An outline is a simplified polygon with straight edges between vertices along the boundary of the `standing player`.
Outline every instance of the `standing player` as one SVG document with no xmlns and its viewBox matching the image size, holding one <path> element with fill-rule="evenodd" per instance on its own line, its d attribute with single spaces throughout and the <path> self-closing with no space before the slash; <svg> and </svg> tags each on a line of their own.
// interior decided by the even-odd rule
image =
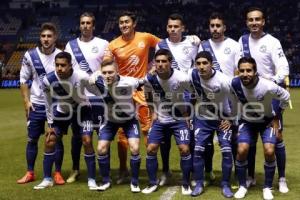
<svg viewBox="0 0 300 200">
<path fill-rule="evenodd" d="M 182 174 L 182 195 L 190 195 L 192 192 L 189 185 L 190 173 L 192 169 L 192 160 L 189 148 L 190 138 L 190 132 L 188 126 L 189 120 L 186 113 L 186 105 L 184 101 L 183 94 L 185 90 L 190 89 L 190 85 L 187 74 L 171 68 L 172 59 L 172 55 L 170 51 L 165 49 L 160 49 L 155 54 L 155 62 L 156 74 L 154 75 L 148 74 L 145 79 L 145 93 L 148 97 L 147 101 L 150 109 L 151 109 L 153 124 L 148 136 L 147 154 L 146 161 L 146 166 L 149 178 L 149 185 L 142 192 L 146 194 L 154 192 L 158 187 L 158 181 L 156 176 L 158 167 L 157 154 L 158 148 L 165 137 L 172 137 L 169 135 L 173 134 L 176 140 L 177 145 L 180 152 L 181 159 L 180 163 Z"/>
<path fill-rule="evenodd" d="M 192 83 L 196 92 L 196 97 L 197 101 L 195 107 L 195 115 L 193 123 L 195 138 L 195 145 L 193 162 L 194 176 L 196 181 L 196 185 L 191 195 L 196 196 L 200 195 L 203 191 L 204 181 L 204 173 L 205 155 L 205 149 L 211 137 L 214 133 L 216 131 L 220 145 L 222 154 L 222 180 L 221 184 L 222 190 L 222 194 L 227 198 L 233 197 L 233 194 L 230 188 L 230 179 L 232 168 L 232 155 L 231 144 L 232 132 L 231 127 L 232 123 L 229 117 L 234 114 L 230 105 L 229 100 L 231 101 L 231 105 L 234 104 L 234 96 L 231 91 L 230 83 L 231 79 L 227 76 L 219 71 L 213 68 L 213 59 L 211 53 L 207 51 L 202 51 L 197 54 L 195 61 L 196 68 L 190 70 L 189 74 L 190 80 Z"/>
<path fill-rule="evenodd" d="M 284 89 L 273 82 L 258 76 L 256 63 L 254 59 L 250 57 L 242 57 L 238 63 L 239 77 L 234 78 L 231 84 L 234 91 L 240 102 L 243 106 L 242 110 L 241 123 L 238 130 L 238 152 L 236 160 L 236 170 L 239 181 L 239 189 L 233 196 L 238 199 L 244 198 L 247 192 L 246 181 L 247 159 L 247 155 L 249 151 L 250 144 L 257 141 L 257 134 L 259 133 L 261 137 L 263 145 L 265 161 L 264 165 L 265 173 L 265 180 L 263 190 L 263 199 L 270 200 L 274 198 L 271 190 L 276 166 L 275 155 L 276 134 L 281 131 L 280 121 L 279 119 L 285 107 L 287 107 L 290 94 Z M 272 100 L 277 98 L 280 102 L 278 110 L 275 110 L 275 116 L 272 106 Z"/>
<path fill-rule="evenodd" d="M 104 50 L 108 47 L 108 42 L 93 35 L 95 28 L 95 18 L 92 13 L 84 12 L 80 17 L 80 26 L 79 26 L 81 33 L 80 37 L 70 41 L 67 43 L 65 51 L 70 53 L 72 55 L 73 65 L 74 70 L 79 70 L 79 73 L 83 73 L 89 75 L 98 70 L 101 64 L 104 54 Z M 72 143 L 71 147 L 71 151 L 73 163 L 73 170 L 67 180 L 68 184 L 74 182 L 79 175 L 79 164 L 81 147 L 82 143 L 81 136 L 78 130 L 73 130 Z M 85 91 L 85 95 L 89 97 L 89 101 L 90 101 L 92 105 L 92 109 L 93 125 L 98 132 L 99 125 L 103 116 L 103 109 L 101 105 L 102 101 L 86 90 Z M 85 155 L 85 159 L 95 159 L 95 155 L 91 155 L 87 154 L 89 155 Z M 93 138 L 88 138 L 86 139 L 90 140 Z"/>
<path fill-rule="evenodd" d="M 135 30 L 137 23 L 135 14 L 129 11 L 125 11 L 120 15 L 118 19 L 119 27 L 122 35 L 110 42 L 104 59 L 114 58 L 118 66 L 118 70 L 120 75 L 124 76 L 128 76 L 136 78 L 144 78 L 147 72 L 148 64 L 148 56 L 150 47 L 155 48 L 156 44 L 161 40 L 159 38 L 149 33 L 137 32 Z M 135 101 L 138 106 L 138 118 L 141 125 L 141 129 L 144 136 L 146 136 L 149 130 L 151 121 L 149 114 L 149 110 L 146 104 L 144 95 L 144 91 L 137 91 L 133 97 Z M 127 156 L 128 142 L 125 136 L 124 132 L 119 132 L 118 137 L 118 152 L 120 161 L 120 165 L 119 178 L 117 181 L 118 185 L 123 182 L 125 177 L 128 176 L 127 163 Z M 146 143 L 146 137 L 145 137 L 145 145 Z"/>
<path fill-rule="evenodd" d="M 24 102 L 25 112 L 27 120 L 28 140 L 26 150 L 27 168 L 27 172 L 24 177 L 18 180 L 17 183 L 21 184 L 30 182 L 35 180 L 34 167 L 35 162 L 38 151 L 38 142 L 40 135 L 45 132 L 44 126 L 46 119 L 45 103 L 42 88 L 41 90 L 42 85 L 41 81 L 46 74 L 54 71 L 54 61 L 55 55 L 61 51 L 54 46 L 57 39 L 57 30 L 55 25 L 51 23 L 45 23 L 41 25 L 40 40 L 41 46 L 35 48 L 27 51 L 24 56 L 20 73 L 21 92 Z M 61 173 L 61 168 L 63 157 L 63 145 L 60 141 L 56 146 L 56 168 L 54 178 L 56 184 L 65 184 Z M 30 90 L 28 84 L 28 80 L 32 80 L 32 84 Z"/>
<path fill-rule="evenodd" d="M 55 57 L 55 71 L 52 72 L 46 75 L 43 80 L 43 88 L 46 101 L 47 120 L 49 127 L 46 134 L 44 158 L 43 164 L 44 172 L 44 178 L 42 182 L 34 187 L 34 189 L 44 189 L 53 186 L 51 175 L 52 168 L 55 151 L 54 147 L 56 143 L 62 140 L 62 136 L 67 132 L 69 126 L 72 122 L 72 126 L 78 129 L 81 134 L 86 155 L 94 155 L 94 151 L 91 140 L 88 140 L 91 136 L 93 130 L 90 113 L 91 109 L 88 99 L 84 94 L 84 89 L 89 87 L 89 78 L 86 74 L 82 74 L 73 70 L 71 60 L 72 60 L 71 55 L 67 52 L 60 52 Z M 88 186 L 90 190 L 97 190 L 98 188 L 95 181 L 95 158 L 91 156 L 84 159 L 86 160 L 88 176 Z M 53 98 L 57 98 L 57 102 L 53 102 Z"/>
<path fill-rule="evenodd" d="M 139 123 L 136 117 L 136 111 L 133 99 L 133 90 L 140 87 L 138 79 L 118 75 L 116 63 L 112 60 L 105 60 L 101 65 L 101 74 L 99 75 L 95 74 L 96 78 L 92 77 L 90 83 L 94 85 L 98 88 L 97 93 L 98 96 L 102 96 L 107 108 L 105 117 L 105 121 L 101 126 L 99 131 L 98 150 L 98 159 L 100 171 L 102 178 L 102 185 L 99 186 L 98 190 L 102 191 L 106 190 L 111 186 L 110 171 L 110 145 L 119 128 L 123 129 L 128 140 L 131 153 L 130 165 L 132 177 L 130 187 L 132 192 L 140 192 L 139 183 L 138 179 L 141 160 L 140 153 L 139 155 L 140 131 Z"/>
<path fill-rule="evenodd" d="M 240 57 L 240 47 L 238 43 L 234 40 L 230 38 L 225 36 L 226 27 L 225 20 L 222 14 L 217 12 L 215 12 L 210 15 L 209 22 L 209 29 L 211 36 L 210 40 L 203 41 L 199 47 L 199 52 L 204 50 L 210 52 L 213 58 L 213 68 L 222 72 L 229 77 L 233 78 L 237 69 L 237 63 Z M 206 175 L 205 173 L 206 178 L 209 182 L 215 180 L 215 175 L 213 174 L 212 167 L 214 150 L 213 137 L 213 133 L 210 138 L 210 142 L 206 145 L 205 150 L 205 169 Z"/>
<path fill-rule="evenodd" d="M 283 85 L 285 77 L 289 75 L 289 67 L 288 62 L 285 56 L 280 43 L 279 40 L 268 34 L 263 31 L 265 20 L 263 12 L 260 8 L 253 7 L 248 9 L 246 16 L 246 22 L 248 27 L 250 31 L 250 34 L 243 35 L 239 40 L 240 45 L 244 56 L 253 57 L 256 61 L 258 66 L 257 71 L 259 75 L 263 77 L 271 80 L 275 82 L 280 85 Z M 279 180 L 279 191 L 282 193 L 287 193 L 289 190 L 286 181 L 285 176 L 286 154 L 285 146 L 283 141 L 282 134 L 281 130 L 276 137 L 276 144 L 275 149 Z M 254 148 L 250 148 L 249 155 L 249 174 L 248 186 L 255 183 L 254 175 L 255 163 L 255 158 L 256 146 L 252 147 Z M 275 110 L 279 109 L 279 101 L 273 101 L 273 106 Z M 281 115 L 280 117 L 281 121 L 282 119 Z"/>
<path fill-rule="evenodd" d="M 174 59 L 172 61 L 172 68 L 177 69 L 183 72 L 187 73 L 189 69 L 193 66 L 193 62 L 197 53 L 198 48 L 198 44 L 193 43 L 193 42 L 183 35 L 185 30 L 185 26 L 184 21 L 182 16 L 176 13 L 169 15 L 166 29 L 169 37 L 160 41 L 156 46 L 156 51 L 159 49 L 167 49 L 171 52 Z M 163 173 L 160 179 L 159 185 L 162 186 L 167 183 L 168 179 L 171 175 L 169 167 L 169 157 L 171 145 L 171 138 L 165 138 L 163 142 L 160 146 L 160 151 L 161 151 L 163 170 L 162 168 Z"/>
</svg>

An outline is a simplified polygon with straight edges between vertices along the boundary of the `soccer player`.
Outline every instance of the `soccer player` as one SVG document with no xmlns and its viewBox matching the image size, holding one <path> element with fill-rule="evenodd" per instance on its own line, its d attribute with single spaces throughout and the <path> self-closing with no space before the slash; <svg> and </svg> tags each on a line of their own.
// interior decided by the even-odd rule
<svg viewBox="0 0 300 200">
<path fill-rule="evenodd" d="M 53 186 L 53 182 L 51 176 L 53 161 L 55 154 L 55 149 L 54 147 L 56 143 L 62 140 L 63 133 L 65 135 L 71 122 L 73 127 L 78 129 L 81 134 L 85 151 L 85 155 L 90 155 L 85 158 L 87 166 L 88 178 L 88 186 L 90 190 L 97 190 L 98 188 L 95 181 L 95 159 L 94 150 L 90 138 L 93 130 L 92 127 L 92 123 L 90 114 L 91 110 L 88 99 L 84 94 L 84 88 L 90 88 L 89 83 L 89 76 L 88 76 L 72 69 L 71 55 L 67 52 L 60 52 L 55 57 L 55 71 L 52 72 L 46 75 L 43 80 L 43 88 L 46 101 L 46 110 L 48 125 L 49 127 L 46 133 L 45 148 L 43 165 L 44 171 L 44 180 L 38 185 L 34 186 L 34 189 L 44 189 Z M 57 98 L 57 102 L 53 102 L 53 98 Z"/>
<path fill-rule="evenodd" d="M 126 11 L 121 13 L 118 19 L 119 27 L 122 35 L 110 42 L 104 58 L 104 60 L 114 58 L 118 66 L 118 71 L 121 76 L 128 76 L 136 78 L 144 78 L 147 72 L 148 64 L 148 56 L 150 47 L 155 48 L 156 44 L 161 40 L 159 38 L 151 34 L 142 32 L 136 32 L 135 30 L 137 23 L 136 15 L 133 12 Z M 142 91 L 136 91 L 133 97 L 135 101 L 138 106 L 138 118 L 141 125 L 141 129 L 144 136 L 145 145 L 146 143 L 146 136 L 150 127 L 151 120 L 149 114 L 149 110 L 145 101 L 144 92 Z M 116 184 L 122 183 L 128 175 L 127 164 L 127 156 L 128 142 L 124 132 L 119 132 L 118 137 L 118 151 L 120 162 L 120 166 L 119 177 Z"/>
<path fill-rule="evenodd" d="M 222 194 L 227 198 L 232 198 L 233 194 L 230 187 L 230 179 L 232 167 L 232 154 L 231 145 L 232 131 L 231 129 L 233 117 L 229 118 L 233 113 L 233 109 L 229 106 L 234 103 L 235 97 L 231 91 L 230 82 L 231 84 L 231 79 L 221 72 L 213 68 L 213 58 L 210 52 L 206 51 L 202 51 L 197 54 L 195 60 L 195 64 L 196 68 L 189 70 L 189 77 L 192 83 L 196 94 L 195 115 L 193 122 L 195 141 L 195 145 L 193 162 L 194 176 L 196 183 L 196 185 L 191 195 L 196 196 L 200 195 L 203 191 L 204 183 L 204 179 L 205 149 L 215 131 L 216 131 L 220 145 L 222 154 L 222 182 L 221 180 Z"/>
<path fill-rule="evenodd" d="M 158 187 L 158 181 L 156 176 L 158 167 L 157 152 L 161 142 L 163 141 L 164 137 L 172 137 L 169 135 L 174 135 L 180 153 L 181 159 L 180 163 L 182 174 L 182 195 L 190 195 L 192 191 L 191 190 L 189 184 L 190 173 L 192 169 L 192 160 L 189 148 L 190 138 L 190 133 L 188 125 L 189 121 L 186 111 L 186 104 L 184 101 L 183 94 L 185 90 L 190 90 L 190 85 L 187 74 L 179 71 L 171 67 L 172 59 L 172 55 L 170 51 L 166 49 L 160 49 L 155 54 L 155 64 L 156 74 L 148 74 L 145 79 L 145 93 L 150 110 L 151 108 L 152 120 L 152 127 L 149 133 L 148 138 L 146 164 L 149 180 L 149 185 L 142 192 L 146 194 L 154 192 Z"/>
<path fill-rule="evenodd" d="M 183 17 L 180 14 L 174 13 L 169 15 L 167 24 L 166 29 L 169 37 L 161 40 L 156 46 L 156 51 L 159 49 L 167 49 L 171 52 L 174 59 L 172 61 L 172 67 L 181 71 L 187 73 L 189 69 L 193 66 L 194 60 L 197 53 L 199 43 L 198 45 L 194 43 L 185 36 L 183 34 L 185 30 L 185 26 Z M 162 164 L 163 166 L 162 171 L 163 173 L 160 179 L 159 185 L 162 186 L 168 182 L 168 178 L 172 175 L 169 169 L 169 157 L 171 145 L 171 138 L 165 138 L 163 142 L 160 146 L 160 148 L 162 159 Z"/>
<path fill-rule="evenodd" d="M 204 50 L 210 52 L 213 58 L 213 68 L 222 72 L 229 77 L 233 78 L 237 69 L 237 64 L 240 57 L 240 47 L 238 43 L 234 40 L 226 36 L 225 35 L 226 27 L 226 23 L 223 15 L 217 12 L 213 12 L 209 18 L 209 31 L 211 35 L 211 38 L 205 41 L 203 41 L 199 47 L 199 52 Z M 214 180 L 215 176 L 212 170 L 213 168 L 213 157 L 214 151 L 213 136 L 215 135 L 211 134 L 210 141 L 205 148 L 205 176 L 208 183 Z M 235 151 L 234 149 L 231 150 Z"/>
<path fill-rule="evenodd" d="M 92 13 L 84 12 L 80 17 L 80 23 L 79 28 L 81 32 L 80 37 L 70 41 L 67 43 L 65 51 L 70 53 L 72 56 L 73 69 L 82 73 L 89 75 L 98 70 L 100 66 L 104 56 L 104 51 L 108 45 L 108 41 L 94 36 L 95 24 L 95 17 Z M 80 154 L 82 143 L 81 136 L 78 130 L 73 130 L 72 142 L 71 145 L 71 151 L 73 163 L 73 170 L 67 180 L 68 184 L 74 182 L 79 175 L 79 166 Z M 85 95 L 89 97 L 89 101 L 90 101 L 92 105 L 92 109 L 93 125 L 96 131 L 98 131 L 103 115 L 102 101 L 94 95 L 86 90 L 85 91 Z M 91 155 L 85 155 L 85 158 L 91 159 Z M 93 138 L 88 138 L 89 141 Z"/>
<path fill-rule="evenodd" d="M 55 45 L 57 38 L 57 30 L 55 25 L 49 22 L 42 24 L 40 32 L 40 41 L 41 45 L 26 52 L 23 59 L 20 74 L 21 92 L 24 102 L 25 111 L 27 122 L 28 140 L 26 150 L 27 168 L 27 172 L 24 177 L 18 180 L 17 183 L 22 184 L 30 182 L 35 180 L 34 167 L 36 158 L 38 151 L 38 142 L 40 135 L 44 133 L 45 129 L 44 127 L 46 119 L 45 103 L 42 88 L 41 90 L 42 85 L 41 81 L 46 74 L 52 72 L 54 69 L 54 61 L 55 55 L 61 51 L 55 47 Z M 56 168 L 54 178 L 56 184 L 64 184 L 64 180 L 61 174 L 61 168 L 63 157 L 63 145 L 60 141 L 56 146 Z M 29 88 L 28 81 L 32 80 L 32 84 Z"/>
<path fill-rule="evenodd" d="M 102 191 L 106 190 L 111 186 L 110 171 L 110 145 L 119 128 L 123 129 L 128 139 L 131 155 L 130 163 L 132 176 L 130 185 L 131 191 L 135 193 L 140 191 L 138 178 L 141 159 L 139 152 L 140 134 L 140 129 L 138 120 L 136 118 L 136 111 L 133 99 L 133 93 L 134 89 L 139 88 L 140 84 L 139 80 L 131 77 L 119 76 L 117 71 L 118 67 L 114 61 L 115 60 L 105 60 L 101 65 L 101 73 L 96 73 L 91 79 L 90 84 L 95 85 L 98 89 L 97 95 L 102 97 L 106 105 L 106 109 L 105 122 L 100 126 L 98 141 L 98 160 L 100 171 L 102 178 L 102 185 L 99 186 L 98 190 Z"/>
<path fill-rule="evenodd" d="M 250 34 L 243 35 L 239 40 L 240 45 L 244 56 L 251 56 L 256 60 L 257 64 L 257 71 L 259 75 L 263 77 L 271 80 L 275 82 L 280 85 L 283 85 L 285 77 L 289 75 L 289 67 L 288 62 L 285 56 L 281 45 L 278 39 L 269 34 L 264 32 L 265 19 L 263 11 L 260 8 L 252 7 L 247 10 L 246 16 L 246 23 L 250 32 Z M 275 151 L 278 170 L 279 184 L 279 191 L 282 193 L 287 193 L 289 190 L 286 181 L 285 176 L 286 154 L 285 146 L 283 140 L 282 135 L 282 131 L 280 131 L 276 138 L 277 138 L 276 142 Z M 250 149 L 249 154 L 249 163 L 248 178 L 247 185 L 255 184 L 254 174 L 255 164 L 255 159 L 256 145 Z M 273 106 L 275 110 L 279 109 L 279 101 L 273 100 Z M 281 115 L 280 117 L 281 121 L 282 119 Z"/>
<path fill-rule="evenodd" d="M 263 145 L 265 161 L 264 165 L 265 175 L 265 180 L 263 190 L 263 199 L 270 200 L 274 198 L 271 189 L 276 167 L 275 154 L 276 135 L 280 132 L 281 127 L 279 119 L 284 109 L 288 106 L 289 94 L 287 91 L 273 82 L 264 78 L 258 76 L 258 69 L 255 60 L 250 57 L 242 57 L 238 63 L 239 77 L 233 78 L 231 85 L 238 99 L 243 106 L 241 120 L 238 131 L 238 136 L 237 140 L 238 144 L 238 152 L 236 160 L 236 170 L 239 181 L 239 189 L 233 196 L 238 199 L 244 198 L 247 192 L 246 181 L 247 159 L 247 155 L 249 151 L 250 144 L 257 141 L 257 134 L 259 133 L 261 137 Z M 280 101 L 278 110 L 274 110 L 272 107 L 272 99 L 277 99 Z"/>
</svg>

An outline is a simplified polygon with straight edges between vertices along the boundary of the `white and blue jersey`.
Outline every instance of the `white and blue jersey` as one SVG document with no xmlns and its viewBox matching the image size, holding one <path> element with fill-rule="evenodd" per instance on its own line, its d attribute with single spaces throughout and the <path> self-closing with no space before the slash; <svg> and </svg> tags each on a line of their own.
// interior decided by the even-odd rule
<svg viewBox="0 0 300 200">
<path fill-rule="evenodd" d="M 238 61 L 241 57 L 239 43 L 234 40 L 230 38 L 226 37 L 223 41 L 219 42 L 215 42 L 211 39 L 210 39 L 206 41 L 202 41 L 201 45 L 199 47 L 198 52 L 203 51 L 210 51 L 214 58 L 213 63 L 214 69 L 221 71 L 226 75 L 232 78 L 234 77 L 234 74 L 237 69 L 237 65 Z"/>
<path fill-rule="evenodd" d="M 105 140 L 112 141 L 119 128 L 123 128 L 126 138 L 140 138 L 140 129 L 138 120 L 136 118 L 136 111 L 135 104 L 133 100 L 133 93 L 140 85 L 139 80 L 133 77 L 117 76 L 117 80 L 115 82 L 112 86 L 108 86 L 105 81 L 100 72 L 95 72 L 90 79 L 90 83 L 95 89 L 94 94 L 101 97 L 105 104 L 105 117 L 106 121 L 101 124 L 99 131 L 99 140 Z"/>
<path fill-rule="evenodd" d="M 259 78 L 258 82 L 254 88 L 250 89 L 243 86 L 239 77 L 235 77 L 232 81 L 231 85 L 240 103 L 239 112 L 242 113 L 241 118 L 241 123 L 238 130 L 238 143 L 246 143 L 250 144 L 256 141 L 256 133 L 260 133 L 263 143 L 276 143 L 276 138 L 275 133 L 272 127 L 270 127 L 270 124 L 273 119 L 275 115 L 280 116 L 281 113 L 275 113 L 275 112 L 272 106 L 272 100 L 276 99 L 280 101 L 279 106 L 281 110 L 287 107 L 290 95 L 287 91 L 273 82 L 269 80 L 263 78 Z"/>
<path fill-rule="evenodd" d="M 44 78 L 43 83 L 44 91 L 46 102 L 46 107 L 48 124 L 53 124 L 54 120 L 54 117 L 62 117 L 60 116 L 55 116 L 54 113 L 59 113 L 59 115 L 67 115 L 62 119 L 55 119 L 59 121 L 64 120 L 70 120 L 75 112 L 76 113 L 81 114 L 80 119 L 82 120 L 77 120 L 79 124 L 82 122 L 90 121 L 90 114 L 88 110 L 90 109 L 90 105 L 87 97 L 85 96 L 84 91 L 85 88 L 91 88 L 89 85 L 89 78 L 87 75 L 78 73 L 77 71 L 73 71 L 72 75 L 67 79 L 63 80 L 58 77 L 55 71 L 48 74 Z M 84 128 L 87 132 L 91 131 L 89 125 L 91 124 L 82 124 L 89 127 L 88 128 Z M 58 100 L 53 104 L 53 98 Z M 56 105 L 56 112 L 54 109 L 54 105 Z"/>
<path fill-rule="evenodd" d="M 259 75 L 267 79 L 274 81 L 278 84 L 284 83 L 285 77 L 289 75 L 289 65 L 279 40 L 269 34 L 264 34 L 261 38 L 257 39 L 252 38 L 250 33 L 242 36 L 239 40 L 240 47 L 242 55 L 245 56 L 253 57 L 257 64 L 257 70 Z"/>
<path fill-rule="evenodd" d="M 28 50 L 25 54 L 23 58 L 20 73 L 20 82 L 21 84 L 25 84 L 30 80 L 32 80 L 32 84 L 30 90 L 30 101 L 34 104 L 45 105 L 45 102 L 42 89 L 42 81 L 45 75 L 55 70 L 55 56 L 62 51 L 56 48 L 54 50 L 51 54 L 47 55 L 41 52 L 39 48 L 37 46 L 36 48 Z"/>
<path fill-rule="evenodd" d="M 194 44 L 188 39 L 184 36 L 183 40 L 177 43 L 172 42 L 167 38 L 160 41 L 156 46 L 156 51 L 160 49 L 166 49 L 170 50 L 173 56 L 172 67 L 181 71 L 187 73 L 189 69 L 193 67 L 194 60 L 197 53 L 198 46 Z"/>
</svg>

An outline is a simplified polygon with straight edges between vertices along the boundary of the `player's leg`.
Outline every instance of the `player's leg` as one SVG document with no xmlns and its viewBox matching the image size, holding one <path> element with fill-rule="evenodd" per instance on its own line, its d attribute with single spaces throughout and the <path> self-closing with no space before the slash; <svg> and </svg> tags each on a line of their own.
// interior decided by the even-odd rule
<svg viewBox="0 0 300 200">
<path fill-rule="evenodd" d="M 248 164 L 247 159 L 249 149 L 251 141 L 251 135 L 256 133 L 255 130 L 253 131 L 254 128 L 248 123 L 242 123 L 239 127 L 238 132 L 238 136 L 237 140 L 238 144 L 237 154 L 235 166 L 236 168 L 236 172 L 238 177 L 239 183 L 239 187 L 238 191 L 234 194 L 234 197 L 238 199 L 244 198 L 247 192 L 246 181 L 246 176 Z"/>
<path fill-rule="evenodd" d="M 28 140 L 26 148 L 27 171 L 26 173 L 21 179 L 17 180 L 17 183 L 22 184 L 30 182 L 35 180 L 34 167 L 36 159 L 38 152 L 38 142 L 40 135 L 44 133 L 44 126 L 46 118 L 45 111 L 45 106 L 33 104 L 33 106 L 35 110 L 30 111 L 27 123 Z"/>
<path fill-rule="evenodd" d="M 141 193 L 147 194 L 151 193 L 157 190 L 158 186 L 157 172 L 158 168 L 157 152 L 159 147 L 159 145 L 163 139 L 163 135 L 165 134 L 164 130 L 164 125 L 157 121 L 154 121 L 148 135 L 147 155 L 146 158 L 146 168 L 148 175 L 149 179 L 149 183 L 147 187 L 141 191 L 143 192 Z"/>
<path fill-rule="evenodd" d="M 181 156 L 180 165 L 182 173 L 182 194 L 185 195 L 189 195 L 193 192 L 192 191 L 190 187 L 190 178 L 193 166 L 192 159 L 192 158 L 189 147 L 190 141 L 190 133 L 187 122 L 184 120 L 180 120 L 182 121 L 177 121 L 169 125 L 169 131 L 173 132 L 176 143 L 180 152 L 180 158 Z"/>
<path fill-rule="evenodd" d="M 132 192 L 140 192 L 139 183 L 139 173 L 141 161 L 140 152 L 139 154 L 140 138 L 140 130 L 139 123 L 136 119 L 132 119 L 132 120 L 126 122 L 126 124 L 123 128 L 125 132 L 128 139 L 131 155 L 130 161 L 131 173 L 131 182 L 130 186 Z"/>
<path fill-rule="evenodd" d="M 286 160 L 286 151 L 282 133 L 283 131 L 283 118 L 282 114 L 280 114 L 279 117 L 279 121 L 280 123 L 278 128 L 280 129 L 279 134 L 276 135 L 276 139 L 275 152 L 277 165 L 279 182 L 279 191 L 282 193 L 287 193 L 289 190 L 289 188 L 288 188 L 285 176 Z M 278 110 L 280 109 L 279 103 L 281 103 L 277 100 L 273 100 L 272 103 L 273 109 L 274 109 L 276 113 L 280 113 Z"/>
<path fill-rule="evenodd" d="M 232 136 L 232 129 L 225 131 L 219 131 L 217 132 L 218 138 L 219 144 L 220 142 L 222 157 L 222 182 L 221 180 L 222 193 L 226 198 L 230 198 L 233 197 L 233 194 L 231 190 L 230 184 L 230 180 L 231 176 L 233 159 L 232 158 L 231 140 Z"/>
<path fill-rule="evenodd" d="M 207 142 L 208 144 L 209 139 L 214 131 L 214 129 L 210 129 L 207 124 L 207 121 L 202 119 L 194 118 L 193 122 L 195 146 L 194 149 L 193 166 L 194 178 L 196 182 L 196 185 L 191 195 L 194 196 L 198 196 L 203 192 L 204 186 L 204 177 L 205 157 L 205 149 Z"/>
<path fill-rule="evenodd" d="M 246 182 L 247 189 L 248 188 L 252 186 L 256 185 L 255 172 L 256 154 L 256 148 L 257 138 L 258 134 L 255 134 L 256 137 L 251 141 L 249 150 L 247 159 L 248 161 L 248 176 Z"/>
<path fill-rule="evenodd" d="M 77 112 L 81 117 L 79 122 L 81 123 L 80 125 L 80 129 L 82 137 L 82 141 L 84 149 L 84 156 L 87 168 L 88 176 L 88 186 L 90 190 L 96 190 L 99 188 L 98 187 L 95 180 L 96 178 L 96 172 L 95 157 L 95 153 L 92 140 L 93 127 L 93 123 L 92 118 L 90 114 L 92 112 L 91 108 L 86 106 L 82 106 Z M 73 121 L 73 123 L 77 123 L 77 121 Z"/>
<path fill-rule="evenodd" d="M 109 152 L 110 148 L 110 144 L 114 137 L 119 127 L 119 125 L 118 124 L 107 121 L 107 123 L 101 126 L 99 131 L 98 144 L 97 148 L 98 156 L 98 161 L 100 173 L 102 177 L 102 183 L 99 187 L 98 189 L 102 191 L 106 190 L 111 187 L 110 170 L 110 154 Z"/>
<path fill-rule="evenodd" d="M 117 184 L 121 184 L 122 183 L 128 178 L 129 174 L 127 166 L 127 160 L 128 144 L 128 140 L 123 129 L 119 129 L 117 134 L 118 136 L 118 143 L 117 141 L 118 148 L 119 166 L 119 175 L 117 180 Z"/>
<path fill-rule="evenodd" d="M 205 147 L 205 180 L 204 185 L 209 185 L 215 180 L 215 176 L 213 172 L 213 164 L 214 146 L 214 141 L 213 143 L 214 138 L 214 134 L 211 134 L 209 138 L 209 140 Z"/>
<path fill-rule="evenodd" d="M 263 144 L 265 161 L 264 166 L 265 176 L 265 180 L 263 188 L 263 195 L 264 199 L 273 199 L 273 195 L 271 191 L 276 167 L 275 154 L 275 150 L 276 138 L 274 130 L 272 127 L 267 127 L 261 134 L 261 136 Z"/>
</svg>

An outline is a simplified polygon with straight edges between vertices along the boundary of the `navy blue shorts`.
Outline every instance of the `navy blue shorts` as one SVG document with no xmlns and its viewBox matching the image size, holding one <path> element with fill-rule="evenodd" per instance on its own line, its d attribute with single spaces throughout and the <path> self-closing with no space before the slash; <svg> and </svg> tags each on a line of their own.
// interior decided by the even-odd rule
<svg viewBox="0 0 300 200">
<path fill-rule="evenodd" d="M 108 120 L 106 124 L 101 125 L 98 136 L 98 140 L 102 140 L 113 141 L 114 138 L 119 128 L 121 128 L 124 130 L 126 138 L 140 138 L 140 127 L 139 123 L 137 119 L 133 118 L 134 119 L 129 120 L 124 123 L 117 123 L 109 121 Z"/>
<path fill-rule="evenodd" d="M 173 134 L 175 138 L 176 142 L 177 145 L 184 144 L 190 144 L 190 131 L 187 125 L 187 122 L 183 120 L 170 123 L 162 123 L 157 120 L 156 119 L 153 123 L 148 135 L 148 144 L 159 144 L 164 141 L 165 136 L 166 137 L 171 137 L 171 134 Z"/>
<path fill-rule="evenodd" d="M 258 123 L 242 122 L 239 126 L 238 130 L 237 141 L 239 143 L 246 143 L 250 145 L 253 144 L 255 144 L 257 139 L 257 134 L 259 133 L 264 144 L 267 143 L 275 144 L 276 142 L 276 138 L 274 129 L 272 127 L 268 127 L 269 123 Z"/>
<path fill-rule="evenodd" d="M 33 105 L 33 109 L 34 107 L 35 111 L 30 110 L 29 115 L 27 122 L 28 137 L 32 139 L 38 139 L 42 133 L 43 134 L 45 131 L 45 123 L 47 119 L 46 116 L 46 112 L 45 107 L 44 105 L 34 104 Z"/>
</svg>

